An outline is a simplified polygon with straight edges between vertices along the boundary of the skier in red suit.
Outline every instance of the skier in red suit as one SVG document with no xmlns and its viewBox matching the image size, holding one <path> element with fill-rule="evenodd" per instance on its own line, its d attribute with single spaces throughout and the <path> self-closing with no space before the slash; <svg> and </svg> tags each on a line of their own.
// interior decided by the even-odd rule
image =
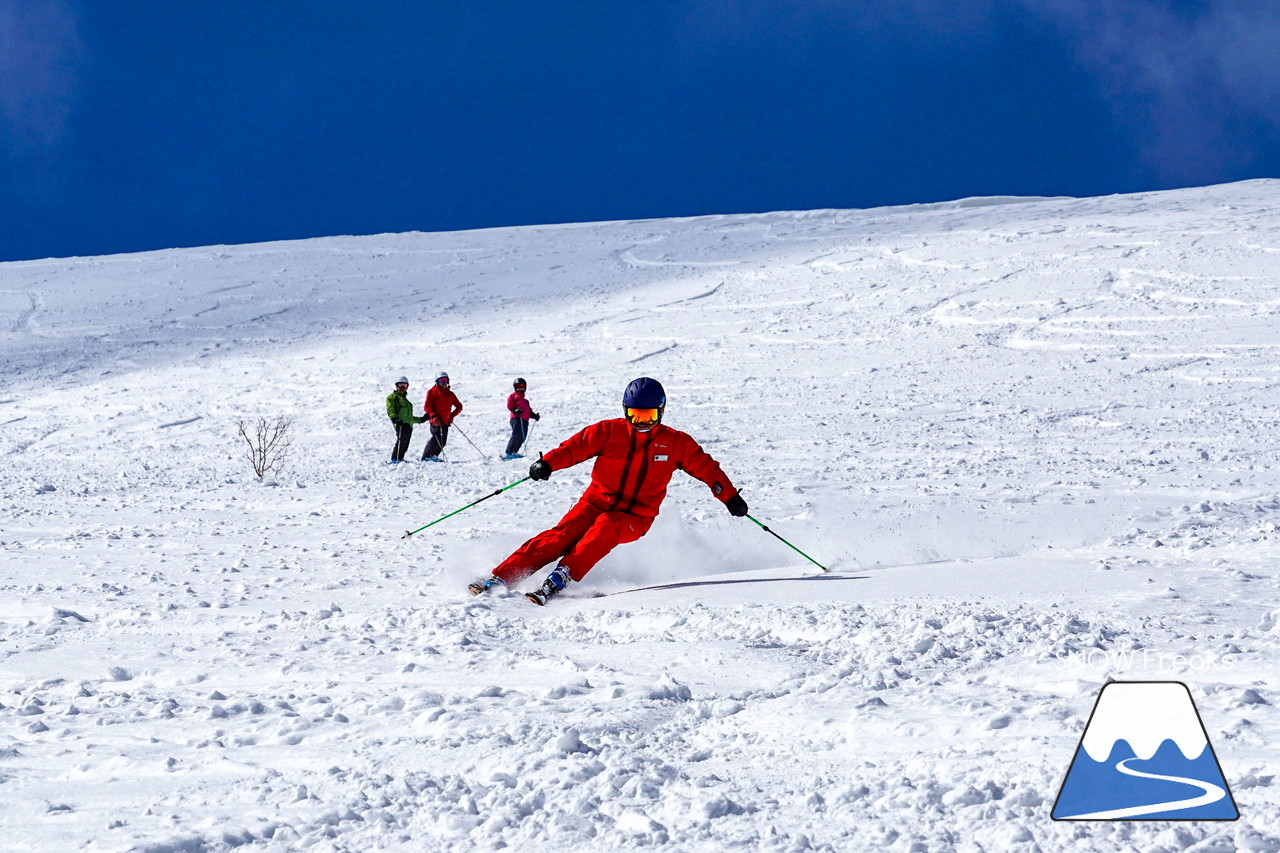
<svg viewBox="0 0 1280 853">
<path fill-rule="evenodd" d="M 648 377 L 630 382 L 623 396 L 624 417 L 597 422 L 574 435 L 531 465 L 530 478 L 543 481 L 553 473 L 595 457 L 591 485 L 557 525 L 531 538 L 492 571 L 492 576 L 468 585 L 474 595 L 516 583 L 551 562 L 559 561 L 540 589 L 526 594 L 531 601 L 540 605 L 565 588 L 570 580 L 579 581 L 617 545 L 638 540 L 647 532 L 658 514 L 672 475 L 678 468 L 704 482 L 734 516 L 746 516 L 748 506 L 716 461 L 687 434 L 660 423 L 666 400 L 661 384 Z"/>
</svg>

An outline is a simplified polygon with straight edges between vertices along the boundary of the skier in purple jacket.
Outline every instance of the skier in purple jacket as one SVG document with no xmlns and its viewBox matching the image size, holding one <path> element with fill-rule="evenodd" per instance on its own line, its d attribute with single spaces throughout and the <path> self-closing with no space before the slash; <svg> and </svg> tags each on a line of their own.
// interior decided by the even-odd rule
<svg viewBox="0 0 1280 853">
<path fill-rule="evenodd" d="M 507 446 L 504 459 L 508 460 L 520 458 L 519 450 L 527 438 L 530 419 L 535 420 L 540 419 L 540 415 L 533 411 L 525 396 L 527 385 L 523 378 L 516 378 L 513 383 L 514 390 L 509 396 L 507 402 L 507 408 L 510 413 L 511 437 Z"/>
</svg>

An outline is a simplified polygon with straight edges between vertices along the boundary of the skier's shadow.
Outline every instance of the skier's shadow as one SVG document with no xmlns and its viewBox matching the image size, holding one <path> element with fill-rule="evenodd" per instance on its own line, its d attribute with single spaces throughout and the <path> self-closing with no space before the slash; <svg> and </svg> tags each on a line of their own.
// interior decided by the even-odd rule
<svg viewBox="0 0 1280 853">
<path fill-rule="evenodd" d="M 600 596 L 613 595 L 643 591 L 673 589 L 713 585 L 754 584 L 777 582 L 829 582 L 868 579 L 870 576 L 859 576 L 823 574 L 794 577 L 756 578 L 684 581 L 599 593 Z"/>
</svg>

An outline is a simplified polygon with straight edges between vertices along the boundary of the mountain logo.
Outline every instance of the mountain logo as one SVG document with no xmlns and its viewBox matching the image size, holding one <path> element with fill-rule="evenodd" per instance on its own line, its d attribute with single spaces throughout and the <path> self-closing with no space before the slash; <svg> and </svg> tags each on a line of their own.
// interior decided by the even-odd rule
<svg viewBox="0 0 1280 853">
<path fill-rule="evenodd" d="M 1234 820 L 1240 816 L 1188 687 L 1180 682 L 1115 682 L 1107 683 L 1100 692 L 1050 816 L 1055 820 Z"/>
</svg>

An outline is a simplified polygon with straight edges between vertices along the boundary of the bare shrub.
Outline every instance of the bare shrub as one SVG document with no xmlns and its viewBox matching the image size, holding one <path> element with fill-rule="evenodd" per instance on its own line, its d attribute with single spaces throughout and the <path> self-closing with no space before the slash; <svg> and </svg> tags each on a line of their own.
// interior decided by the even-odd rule
<svg viewBox="0 0 1280 853">
<path fill-rule="evenodd" d="M 292 417 L 279 415 L 273 418 L 260 417 L 255 420 L 240 419 L 236 421 L 240 436 L 244 439 L 248 446 L 247 455 L 256 475 L 261 479 L 268 473 L 278 473 L 283 467 L 292 443 L 291 430 L 294 422 Z"/>
</svg>

